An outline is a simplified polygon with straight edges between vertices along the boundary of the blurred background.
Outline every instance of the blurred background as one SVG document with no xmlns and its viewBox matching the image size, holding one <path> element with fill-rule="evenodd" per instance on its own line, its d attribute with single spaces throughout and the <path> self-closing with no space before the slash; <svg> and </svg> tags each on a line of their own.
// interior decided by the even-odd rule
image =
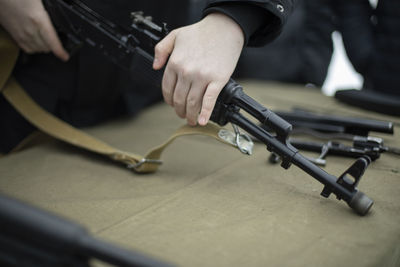
<svg viewBox="0 0 400 267">
<path fill-rule="evenodd" d="M 400 70 L 400 1 L 388 0 L 295 0 L 295 9 L 279 38 L 264 47 L 258 48 L 246 48 L 243 52 L 235 73 L 235 78 L 250 79 L 258 79 L 300 84 L 310 87 L 321 88 L 323 93 L 332 96 L 337 89 L 367 89 L 387 94 L 400 95 L 398 87 L 400 79 L 397 74 Z M 186 3 L 188 17 L 180 19 L 185 23 L 190 23 L 199 19 L 206 0 L 180 0 Z"/>
</svg>

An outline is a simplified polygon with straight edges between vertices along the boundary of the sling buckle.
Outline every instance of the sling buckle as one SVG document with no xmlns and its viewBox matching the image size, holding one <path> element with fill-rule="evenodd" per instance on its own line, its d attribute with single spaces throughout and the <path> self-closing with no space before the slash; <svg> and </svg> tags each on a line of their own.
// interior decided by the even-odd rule
<svg viewBox="0 0 400 267">
<path fill-rule="evenodd" d="M 162 160 L 155 159 L 151 159 L 143 158 L 141 160 L 134 164 L 127 164 L 127 168 L 130 169 L 135 169 L 146 163 L 155 164 L 161 165 L 163 163 Z"/>
</svg>

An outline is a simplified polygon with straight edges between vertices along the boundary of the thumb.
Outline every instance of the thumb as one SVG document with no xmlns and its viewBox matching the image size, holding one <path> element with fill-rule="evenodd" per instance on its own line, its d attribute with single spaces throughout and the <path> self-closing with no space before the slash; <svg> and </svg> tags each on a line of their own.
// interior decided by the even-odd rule
<svg viewBox="0 0 400 267">
<path fill-rule="evenodd" d="M 175 29 L 174 31 L 171 32 L 162 40 L 155 46 L 155 52 L 153 65 L 153 69 L 157 70 L 162 68 L 166 63 L 170 54 L 172 53 L 174 46 L 177 33 Z"/>
</svg>

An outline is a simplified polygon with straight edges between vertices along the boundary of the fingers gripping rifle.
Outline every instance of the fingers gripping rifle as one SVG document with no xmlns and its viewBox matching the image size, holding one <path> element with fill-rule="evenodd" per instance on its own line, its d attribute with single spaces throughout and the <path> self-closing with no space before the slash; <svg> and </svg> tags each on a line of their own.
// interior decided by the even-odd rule
<svg viewBox="0 0 400 267">
<path fill-rule="evenodd" d="M 281 165 L 286 169 L 293 163 L 325 185 L 321 195 L 328 198 L 331 193 L 336 195 L 339 200 L 343 199 L 355 211 L 361 215 L 367 214 L 374 201 L 356 188 L 362 175 L 370 162 L 369 157 L 361 157 L 346 171 L 338 178 L 325 172 L 299 153 L 287 140 L 289 134 L 292 129 L 292 125 L 245 94 L 240 85 L 231 79 L 221 92 L 218 98 L 212 115 L 211 120 L 222 126 L 229 122 L 240 127 L 267 145 L 268 150 L 277 154 L 281 157 L 282 161 Z M 128 71 L 132 72 L 133 76 L 139 74 L 148 74 L 150 82 L 160 87 L 163 71 L 156 71 L 152 70 L 153 52 L 155 44 L 167 34 L 166 25 L 159 26 L 153 22 L 150 17 L 144 17 L 142 12 L 132 12 L 132 23 L 130 27 L 123 28 L 105 19 L 77 0 L 44 0 L 45 5 L 59 33 L 65 37 L 69 43 L 68 48 L 72 52 L 80 47 L 84 43 L 100 51 L 109 59 L 117 65 Z M 240 109 L 244 110 L 275 132 L 275 137 L 266 130 L 250 121 L 240 113 Z"/>
</svg>

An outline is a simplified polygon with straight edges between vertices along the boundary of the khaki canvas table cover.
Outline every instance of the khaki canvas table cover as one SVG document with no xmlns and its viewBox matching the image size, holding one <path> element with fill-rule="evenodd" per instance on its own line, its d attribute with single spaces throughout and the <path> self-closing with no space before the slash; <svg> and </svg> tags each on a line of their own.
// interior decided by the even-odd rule
<svg viewBox="0 0 400 267">
<path fill-rule="evenodd" d="M 181 266 L 400 266 L 400 157 L 386 154 L 370 165 L 359 185 L 360 189 L 376 201 L 370 213 L 364 217 L 357 216 L 343 201 L 337 201 L 332 195 L 328 200 L 320 196 L 322 185 L 294 165 L 287 171 L 276 165 L 270 165 L 267 161 L 269 154 L 263 144 L 256 144 L 253 155 L 247 156 L 208 137 L 191 136 L 179 139 L 163 153 L 164 163 L 156 174 L 138 175 L 118 164 L 101 157 L 55 141 L 44 143 L 0 159 L 0 192 L 9 195 L 76 221 L 87 227 L 94 235 Z M 182 122 L 166 104 L 159 104 L 148 109 L 134 119 L 122 119 L 84 130 L 91 134 L 121 149 L 142 153 L 165 140 Z M 245 92 L 270 108 L 276 110 L 288 110 L 292 107 L 302 107 L 314 111 L 338 115 L 357 116 L 393 121 L 397 123 L 394 136 L 379 134 L 373 134 L 385 138 L 385 145 L 400 146 L 399 119 L 349 107 L 321 94 L 316 90 L 278 84 L 254 82 L 242 82 Z M 347 169 L 354 160 L 329 156 L 326 171 L 337 176 Z"/>
</svg>

